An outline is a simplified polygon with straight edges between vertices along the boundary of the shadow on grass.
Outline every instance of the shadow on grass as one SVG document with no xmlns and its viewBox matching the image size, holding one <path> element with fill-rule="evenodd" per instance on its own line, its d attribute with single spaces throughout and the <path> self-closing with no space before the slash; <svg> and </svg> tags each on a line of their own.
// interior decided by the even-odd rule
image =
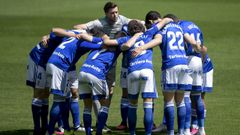
<svg viewBox="0 0 240 135">
<path fill-rule="evenodd" d="M 30 129 L 19 129 L 21 130 L 17 130 L 5 131 L 0 131 L 0 135 L 32 135 L 33 133 L 34 132 Z"/>
</svg>

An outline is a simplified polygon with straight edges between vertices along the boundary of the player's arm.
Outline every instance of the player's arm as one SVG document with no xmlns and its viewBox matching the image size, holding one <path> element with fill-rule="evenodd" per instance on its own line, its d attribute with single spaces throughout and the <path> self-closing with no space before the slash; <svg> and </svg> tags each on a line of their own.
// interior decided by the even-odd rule
<svg viewBox="0 0 240 135">
<path fill-rule="evenodd" d="M 156 34 L 153 40 L 152 40 L 146 44 L 142 45 L 143 46 L 138 47 L 135 49 L 134 50 L 132 53 L 132 57 L 136 57 L 138 55 L 142 53 L 142 51 L 146 50 L 150 48 L 155 48 L 153 47 L 157 46 L 162 43 L 162 35 L 160 34 Z"/>
<path fill-rule="evenodd" d="M 49 33 L 48 35 L 44 35 L 42 38 L 41 42 L 44 47 L 48 47 L 48 42 L 50 37 Z"/>
<path fill-rule="evenodd" d="M 76 34 L 74 32 L 66 31 L 65 29 L 59 28 L 52 28 L 52 32 L 57 36 L 62 37 L 76 37 Z"/>
<path fill-rule="evenodd" d="M 159 30 L 165 26 L 167 24 L 171 22 L 172 22 L 174 21 L 170 18 L 166 18 L 162 19 L 160 22 L 159 21 L 156 25 Z"/>
<path fill-rule="evenodd" d="M 133 46 L 136 41 L 139 37 L 139 36 L 143 34 L 141 31 L 140 33 L 133 34 L 135 35 L 133 36 L 125 43 L 121 46 L 121 50 L 125 51 L 126 50 L 127 50 Z"/>
<path fill-rule="evenodd" d="M 115 39 L 106 38 L 104 39 L 103 40 L 103 44 L 106 46 L 118 46 L 118 41 Z"/>
<path fill-rule="evenodd" d="M 75 29 L 79 29 L 86 30 L 87 29 L 87 25 L 85 24 L 77 24 L 76 26 L 75 24 L 73 28 Z"/>
<path fill-rule="evenodd" d="M 91 42 L 92 42 L 94 37 L 91 35 L 87 33 L 79 33 L 81 34 L 77 34 L 76 37 L 76 38 L 85 40 Z"/>
<path fill-rule="evenodd" d="M 198 42 L 192 37 L 187 33 L 185 33 L 184 36 L 185 41 L 187 41 L 187 43 L 190 43 L 195 51 L 199 53 L 201 52 L 202 48 L 201 44 Z"/>
</svg>

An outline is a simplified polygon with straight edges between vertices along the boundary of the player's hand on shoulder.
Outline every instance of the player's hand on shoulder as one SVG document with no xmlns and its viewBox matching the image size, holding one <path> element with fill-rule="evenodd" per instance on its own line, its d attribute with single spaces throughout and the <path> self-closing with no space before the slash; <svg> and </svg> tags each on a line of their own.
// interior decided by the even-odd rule
<svg viewBox="0 0 240 135">
<path fill-rule="evenodd" d="M 47 48 L 48 47 L 49 35 L 45 35 L 43 36 L 41 41 L 43 46 Z"/>
<path fill-rule="evenodd" d="M 131 56 L 132 58 L 136 57 L 140 54 L 141 54 L 143 50 L 142 47 L 138 47 L 136 48 L 132 51 Z"/>
<path fill-rule="evenodd" d="M 173 19 L 169 18 L 165 18 L 161 20 L 166 24 L 171 23 L 169 22 L 173 22 Z"/>
</svg>

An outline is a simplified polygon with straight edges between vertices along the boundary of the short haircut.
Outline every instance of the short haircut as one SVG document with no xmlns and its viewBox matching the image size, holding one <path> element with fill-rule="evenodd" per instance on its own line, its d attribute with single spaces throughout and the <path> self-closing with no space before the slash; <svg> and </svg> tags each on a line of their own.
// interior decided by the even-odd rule
<svg viewBox="0 0 240 135">
<path fill-rule="evenodd" d="M 145 25 L 147 28 L 148 30 L 152 25 L 152 21 L 156 20 L 160 18 L 161 18 L 161 16 L 159 12 L 155 11 L 150 11 L 146 14 L 145 19 Z"/>
<path fill-rule="evenodd" d="M 115 35 L 114 39 L 115 38 L 117 38 L 127 36 L 126 32 L 122 31 L 118 31 Z"/>
<path fill-rule="evenodd" d="M 145 32 L 145 28 L 143 24 L 140 22 L 136 20 L 131 20 L 128 24 L 128 32 L 130 36 L 132 36 L 136 33 L 143 32 Z"/>
<path fill-rule="evenodd" d="M 94 36 L 99 37 L 101 37 L 106 34 L 100 29 L 101 28 L 95 27 L 91 29 L 90 28 L 89 33 L 90 33 Z"/>
<path fill-rule="evenodd" d="M 172 14 L 168 14 L 163 17 L 165 18 L 169 18 L 173 19 L 174 22 L 178 23 L 180 21 L 178 17 L 176 15 Z"/>
<path fill-rule="evenodd" d="M 117 7 L 117 4 L 116 4 L 112 2 L 107 2 L 104 7 L 104 12 L 106 13 L 111 9 Z"/>
</svg>

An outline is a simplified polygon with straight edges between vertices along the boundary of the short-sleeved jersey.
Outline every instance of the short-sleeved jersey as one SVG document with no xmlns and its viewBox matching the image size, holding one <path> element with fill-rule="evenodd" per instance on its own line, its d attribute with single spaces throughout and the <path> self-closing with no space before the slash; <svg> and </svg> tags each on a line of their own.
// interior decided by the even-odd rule
<svg viewBox="0 0 240 135">
<path fill-rule="evenodd" d="M 207 54 L 203 64 L 203 73 L 206 73 L 212 70 L 213 69 L 213 65 L 211 60 Z"/>
<path fill-rule="evenodd" d="M 133 50 L 138 47 L 143 45 L 151 41 L 154 35 L 158 32 L 158 28 L 155 26 L 148 30 L 138 38 L 133 46 L 127 50 L 126 55 L 127 55 L 128 67 L 128 74 L 132 72 L 137 70 L 148 69 L 153 69 L 152 60 L 152 48 L 148 49 L 144 51 L 136 57 L 133 58 L 131 55 Z M 130 36 L 129 36 L 125 38 L 121 38 L 117 39 L 119 45 L 121 46 L 131 38 Z"/>
<path fill-rule="evenodd" d="M 55 49 L 64 39 L 64 37 L 59 37 L 54 34 L 55 33 L 50 33 L 50 39 L 49 37 L 48 47 L 45 47 L 41 42 L 33 48 L 29 54 L 33 61 L 38 65 L 39 65 L 45 69 L 46 68 L 46 64 L 49 58 Z"/>
<path fill-rule="evenodd" d="M 106 76 L 109 70 L 112 66 L 121 52 L 120 48 L 118 47 L 110 47 L 112 48 L 104 49 L 92 50 L 89 54 L 86 60 L 82 66 L 80 70 L 80 72 L 82 71 L 88 73 L 89 73 L 95 76 L 100 79 L 104 80 L 106 79 L 105 75 Z"/>
<path fill-rule="evenodd" d="M 180 26 L 177 24 L 173 22 L 169 23 L 170 24 L 165 25 L 165 27 L 160 30 L 158 34 L 161 34 L 162 36 L 162 43 L 160 46 L 160 48 L 162 52 L 162 70 L 164 70 L 172 67 L 178 65 L 187 65 L 188 62 L 186 54 L 184 47 L 184 43 L 183 32 Z"/>
<path fill-rule="evenodd" d="M 197 25 L 192 22 L 188 21 L 180 21 L 179 24 L 180 25 L 182 29 L 184 34 L 186 34 L 186 33 L 193 37 L 197 42 L 201 43 L 202 46 L 203 44 L 203 35 L 200 29 Z M 187 56 L 194 56 L 201 57 L 201 54 L 196 52 L 195 52 L 190 43 L 186 43 L 185 49 L 186 47 L 186 52 Z"/>
<path fill-rule="evenodd" d="M 69 71 L 75 70 L 75 65 L 77 61 L 78 61 L 80 57 L 88 52 L 92 49 L 97 49 L 101 48 L 102 44 L 98 44 L 89 42 L 83 40 L 79 40 L 76 38 L 72 37 L 65 40 L 56 48 L 51 57 L 50 57 L 48 62 L 53 64 L 64 71 L 68 72 Z M 102 39 L 100 38 L 95 38 L 92 40 L 102 41 Z"/>
<path fill-rule="evenodd" d="M 125 24 L 129 24 L 127 23 L 131 20 L 121 15 L 120 16 L 119 14 L 118 19 L 114 24 L 109 24 L 108 20 L 106 16 L 105 17 L 94 20 L 87 23 L 86 22 L 87 30 L 89 30 L 95 27 L 101 28 L 105 34 L 106 34 L 112 39 L 113 39 L 115 34 L 119 31 L 121 31 L 122 27 Z"/>
</svg>

